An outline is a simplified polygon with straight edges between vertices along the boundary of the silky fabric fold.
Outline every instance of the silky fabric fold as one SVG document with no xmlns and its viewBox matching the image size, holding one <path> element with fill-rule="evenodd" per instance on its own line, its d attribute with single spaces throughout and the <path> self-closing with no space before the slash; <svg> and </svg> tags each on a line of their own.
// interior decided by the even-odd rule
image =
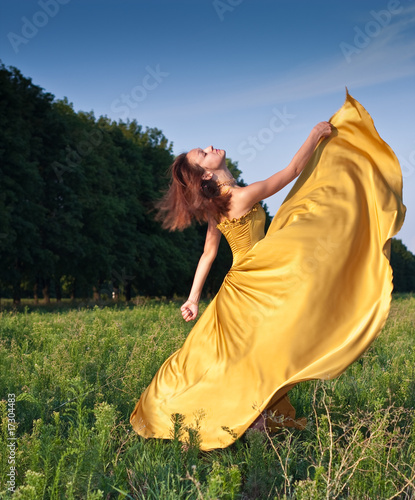
<svg viewBox="0 0 415 500">
<path fill-rule="evenodd" d="M 196 323 L 182 347 L 165 361 L 137 403 L 130 417 L 134 430 L 143 437 L 171 438 L 172 414 L 183 414 L 184 425 L 198 428 L 202 450 L 227 447 L 243 434 L 263 410 L 271 409 L 293 421 L 295 412 L 288 400 L 287 391 L 299 382 L 311 379 L 332 379 L 340 374 L 367 349 L 380 332 L 388 316 L 392 289 L 392 271 L 390 265 L 390 240 L 403 224 L 405 208 L 402 202 L 402 175 L 398 160 L 392 150 L 379 136 L 367 111 L 347 93 L 344 105 L 330 120 L 334 128 L 332 135 L 321 142 L 264 234 L 265 213 L 259 203 L 242 217 L 221 222 L 218 227 L 227 239 L 233 252 L 233 263 L 219 291 Z"/>
</svg>

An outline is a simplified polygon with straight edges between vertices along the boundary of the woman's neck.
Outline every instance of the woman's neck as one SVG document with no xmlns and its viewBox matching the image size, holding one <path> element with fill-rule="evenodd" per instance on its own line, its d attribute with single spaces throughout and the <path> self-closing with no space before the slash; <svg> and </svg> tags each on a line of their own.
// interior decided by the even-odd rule
<svg viewBox="0 0 415 500">
<path fill-rule="evenodd" d="M 219 187 L 221 185 L 229 185 L 236 184 L 236 180 L 235 179 L 232 175 L 230 171 L 226 168 L 226 170 L 221 170 L 217 172 L 215 176 L 217 178 L 213 179 L 218 183 Z"/>
</svg>

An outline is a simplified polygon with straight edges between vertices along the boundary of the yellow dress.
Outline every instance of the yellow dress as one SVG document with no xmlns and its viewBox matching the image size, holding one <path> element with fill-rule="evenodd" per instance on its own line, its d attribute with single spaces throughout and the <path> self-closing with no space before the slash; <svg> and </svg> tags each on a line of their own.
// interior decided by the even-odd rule
<svg viewBox="0 0 415 500">
<path fill-rule="evenodd" d="M 202 450 L 227 447 L 242 435 L 263 410 L 271 409 L 294 419 L 294 412 L 285 393 L 296 384 L 309 379 L 332 379 L 340 374 L 365 351 L 382 329 L 389 311 L 392 288 L 392 271 L 389 263 L 391 239 L 402 226 L 405 210 L 402 200 L 402 177 L 399 164 L 392 150 L 379 136 L 367 111 L 347 93 L 345 104 L 330 120 L 335 129 L 331 137 L 322 141 L 280 208 L 264 237 L 264 211 L 258 203 L 242 217 L 220 223 L 218 227 L 228 240 L 233 253 L 233 263 L 219 291 L 195 325 L 182 347 L 165 361 L 136 405 L 129 419 L 135 431 L 143 437 L 171 438 L 172 414 L 183 414 L 185 425 L 195 426 L 198 419 Z"/>
</svg>

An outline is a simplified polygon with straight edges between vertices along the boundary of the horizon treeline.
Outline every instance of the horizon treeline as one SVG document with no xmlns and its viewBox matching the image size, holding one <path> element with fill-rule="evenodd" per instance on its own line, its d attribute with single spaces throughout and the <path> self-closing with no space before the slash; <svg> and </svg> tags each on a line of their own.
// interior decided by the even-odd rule
<svg viewBox="0 0 415 500">
<path fill-rule="evenodd" d="M 136 121 L 117 122 L 105 117 L 96 118 L 92 112 L 76 111 L 67 99 L 57 100 L 13 67 L 7 68 L 0 62 L 0 296 L 11 298 L 17 304 L 24 297 L 42 298 L 46 303 L 52 298 L 111 298 L 122 293 L 128 301 L 134 296 L 186 296 L 189 292 L 198 260 L 203 250 L 206 228 L 197 224 L 181 232 L 169 232 L 161 229 L 160 224 L 154 221 L 154 203 L 168 186 L 168 170 L 174 158 L 172 145 L 158 128 L 142 128 Z M 395 291 L 415 291 L 415 257 L 400 240 L 392 241 L 392 257 Z M 232 260 L 228 245 L 223 237 L 219 252 L 205 285 L 205 294 L 209 297 L 217 292 Z M 234 177 L 243 185 L 237 163 L 227 160 Z"/>
<path fill-rule="evenodd" d="M 153 203 L 168 186 L 167 171 L 173 160 L 172 146 L 159 129 L 151 128 L 145 129 L 135 121 L 118 123 L 105 117 L 95 118 L 92 112 L 75 111 L 67 99 L 55 100 L 54 96 L 35 85 L 16 68 L 7 68 L 0 63 L 0 297 L 12 297 L 16 304 L 23 297 L 43 298 L 46 303 L 52 297 L 90 298 L 109 297 L 122 291 L 128 300 L 134 295 L 155 296 L 185 295 L 189 292 L 198 260 L 203 250 L 206 228 L 196 225 L 181 232 L 166 232 L 154 219 Z M 206 283 L 205 292 L 211 295 L 217 290 L 231 263 L 230 252 L 222 242 L 220 254 Z M 236 178 L 241 173 L 230 160 L 229 166 Z"/>
</svg>

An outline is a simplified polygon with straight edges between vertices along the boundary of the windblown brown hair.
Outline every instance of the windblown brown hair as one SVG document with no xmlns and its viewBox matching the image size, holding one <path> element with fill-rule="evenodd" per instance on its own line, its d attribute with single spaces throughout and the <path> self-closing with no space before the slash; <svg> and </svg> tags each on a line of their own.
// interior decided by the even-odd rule
<svg viewBox="0 0 415 500">
<path fill-rule="evenodd" d="M 176 157 L 169 170 L 171 177 L 171 182 L 166 194 L 154 205 L 157 210 L 156 219 L 162 222 L 162 227 L 171 231 L 176 230 L 182 230 L 191 225 L 192 221 L 207 222 L 210 215 L 218 221 L 229 212 L 231 193 L 222 194 L 215 180 L 203 180 L 204 169 L 198 165 L 192 165 L 187 158 L 187 153 L 183 153 Z"/>
</svg>

